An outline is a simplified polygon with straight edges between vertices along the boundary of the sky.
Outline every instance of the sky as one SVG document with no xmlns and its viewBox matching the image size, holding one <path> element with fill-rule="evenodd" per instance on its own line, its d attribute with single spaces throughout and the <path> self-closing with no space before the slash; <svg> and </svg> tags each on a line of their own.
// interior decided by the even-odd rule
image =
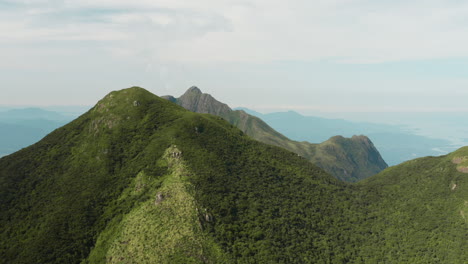
<svg viewBox="0 0 468 264">
<path fill-rule="evenodd" d="M 201 0 L 193 1 L 171 0 L 13 0 L 0 0 L 0 105 L 7 106 L 93 105 L 111 91 L 133 86 L 141 86 L 156 94 L 179 96 L 193 84 L 233 107 L 244 106 L 260 111 L 295 110 L 303 113 L 366 112 L 378 113 L 435 112 L 468 112 L 466 101 L 468 97 L 468 1 L 448 0 L 441 1 L 427 0 L 293 0 L 289 1 L 271 0 Z"/>
</svg>

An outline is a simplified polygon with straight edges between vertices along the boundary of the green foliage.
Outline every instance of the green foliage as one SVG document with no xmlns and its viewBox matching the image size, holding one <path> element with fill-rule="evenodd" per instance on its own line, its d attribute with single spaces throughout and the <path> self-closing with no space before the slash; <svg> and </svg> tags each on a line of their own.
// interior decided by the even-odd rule
<svg viewBox="0 0 468 264">
<path fill-rule="evenodd" d="M 356 182 L 376 174 L 386 168 L 387 168 L 387 165 L 378 152 L 371 141 L 365 136 L 354 136 L 351 138 L 345 138 L 341 136 L 335 136 L 324 142 L 317 145 L 314 154 L 309 158 L 312 162 L 326 171 L 333 175 L 337 175 L 337 178 L 347 182 Z"/>
<path fill-rule="evenodd" d="M 170 96 L 165 98 L 176 103 L 193 112 L 214 114 L 221 117 L 241 130 L 250 137 L 264 143 L 283 148 L 292 151 L 305 158 L 337 178 L 347 182 L 355 182 L 376 174 L 386 168 L 387 165 L 373 145 L 367 137 L 362 136 L 350 138 L 336 137 L 330 139 L 320 144 L 314 144 L 304 141 L 300 142 L 291 140 L 270 127 L 269 125 L 259 118 L 248 114 L 243 111 L 233 111 L 226 105 L 216 100 L 208 94 L 202 94 L 200 90 L 196 87 L 192 87 L 178 99 Z"/>
<path fill-rule="evenodd" d="M 168 148 L 163 158 L 157 162 L 169 167 L 170 173 L 164 176 L 161 186 L 160 180 L 146 175 L 142 171 L 138 174 L 131 186 L 125 190 L 119 200 L 127 200 L 130 196 L 139 195 L 146 192 L 147 199 L 137 205 L 120 221 L 109 224 L 99 237 L 93 250 L 90 254 L 88 263 L 219 263 L 224 258 L 220 248 L 203 232 L 201 223 L 202 209 L 198 207 L 193 195 L 193 187 L 187 180 L 188 172 L 182 159 L 171 157 L 171 153 L 178 153 L 177 148 Z"/>
<path fill-rule="evenodd" d="M 360 183 L 361 192 L 366 194 L 366 199 L 373 202 L 369 204 L 370 215 L 367 225 L 371 226 L 373 234 L 364 247 L 368 251 L 373 251 L 376 258 L 385 262 L 394 261 L 396 252 L 399 254 L 398 261 L 409 263 L 466 263 L 468 256 L 467 248 L 468 235 L 467 222 L 464 216 L 466 200 L 468 202 L 468 175 L 457 171 L 457 165 L 452 162 L 453 158 L 467 152 L 468 148 L 463 148 L 448 156 L 423 158 L 406 162 L 398 166 L 392 167 L 379 174 Z M 387 249 L 387 251 L 376 252 L 375 248 Z"/>
<path fill-rule="evenodd" d="M 312 263 L 464 263 L 467 259 L 468 174 L 458 170 L 454 158 L 468 156 L 466 148 L 445 157 L 419 159 L 391 168 L 358 184 L 343 183 L 294 153 L 255 141 L 219 117 L 192 113 L 136 87 L 109 94 L 87 113 L 71 123 L 55 131 L 36 144 L 0 160 L 0 262 L 7 263 Z"/>
</svg>

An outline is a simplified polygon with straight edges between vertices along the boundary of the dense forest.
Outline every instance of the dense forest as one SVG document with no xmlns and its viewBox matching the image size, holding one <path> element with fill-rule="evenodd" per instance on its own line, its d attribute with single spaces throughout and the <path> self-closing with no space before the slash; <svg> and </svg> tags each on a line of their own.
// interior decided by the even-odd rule
<svg viewBox="0 0 468 264">
<path fill-rule="evenodd" d="M 256 141 L 220 117 L 190 112 L 141 88 L 134 87 L 110 93 L 85 114 L 65 126 L 54 131 L 36 144 L 0 159 L 0 262 L 5 263 L 466 263 L 468 259 L 468 173 L 468 148 L 463 148 L 447 156 L 422 158 L 391 167 L 376 175 L 356 184 L 339 181 L 314 164 L 292 152 Z"/>
</svg>

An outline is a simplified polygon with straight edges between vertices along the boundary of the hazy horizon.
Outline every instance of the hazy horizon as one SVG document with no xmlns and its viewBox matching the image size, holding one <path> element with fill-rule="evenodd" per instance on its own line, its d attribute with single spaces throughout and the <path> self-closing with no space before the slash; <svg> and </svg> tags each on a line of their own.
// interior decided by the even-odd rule
<svg viewBox="0 0 468 264">
<path fill-rule="evenodd" d="M 316 117 L 328 119 L 340 119 L 360 123 L 368 123 L 392 125 L 401 127 L 402 131 L 406 131 L 413 134 L 435 139 L 443 139 L 452 142 L 452 146 L 448 146 L 440 153 L 446 153 L 448 149 L 455 149 L 462 146 L 468 145 L 468 124 L 458 121 L 463 118 L 466 113 L 460 112 L 441 112 L 437 113 L 425 112 L 335 112 L 315 111 L 300 109 L 286 108 L 268 109 L 257 107 L 234 106 L 229 103 L 231 102 L 223 101 L 233 109 L 240 108 L 247 108 L 263 114 L 268 114 L 292 111 L 296 112 L 303 116 Z M 0 113 L 12 109 L 37 108 L 52 111 L 64 114 L 71 117 L 74 117 L 82 114 L 94 105 L 52 105 L 48 106 L 38 105 L 26 105 L 16 106 L 0 105 Z M 182 94 L 169 94 L 177 97 Z M 218 99 L 216 94 L 211 95 Z M 96 98 L 96 103 L 101 98 Z"/>
<path fill-rule="evenodd" d="M 0 105 L 92 105 L 110 91 L 132 86 L 141 86 L 158 95 L 172 94 L 179 95 L 192 85 L 197 85 L 204 91 L 231 105 L 260 109 L 290 109 L 305 112 L 468 112 L 466 102 L 468 78 L 464 70 L 468 66 L 467 37 L 465 33 L 467 28 L 468 3 L 457 1 L 363 1 L 351 0 L 321 1 L 218 1 L 204 0 L 195 2 L 177 1 L 90 1 L 22 1 L 0 1 L 0 48 L 3 91 L 9 95 L 0 98 Z"/>
<path fill-rule="evenodd" d="M 292 110 L 306 116 L 343 119 L 358 122 L 367 122 L 400 125 L 419 135 L 448 139 L 456 145 L 468 144 L 468 126 L 461 121 L 467 113 L 468 77 L 465 70 L 468 66 L 468 35 L 468 4 L 461 1 L 377 1 L 362 0 L 265 1 L 261 0 L 227 1 L 200 0 L 195 2 L 162 0 L 110 1 L 0 0 L 0 47 L 2 79 L 1 83 L 6 96 L 0 97 L 0 109 L 36 106 L 73 115 L 85 111 L 109 92 L 133 86 L 140 86 L 159 96 L 166 95 L 181 96 L 192 84 L 233 108 L 244 107 L 263 113 L 279 112 Z"/>
</svg>

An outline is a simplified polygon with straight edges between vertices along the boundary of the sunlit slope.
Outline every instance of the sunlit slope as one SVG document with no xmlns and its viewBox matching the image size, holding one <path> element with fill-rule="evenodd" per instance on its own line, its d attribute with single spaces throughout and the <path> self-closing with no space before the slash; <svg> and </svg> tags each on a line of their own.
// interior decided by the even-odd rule
<svg viewBox="0 0 468 264">
<path fill-rule="evenodd" d="M 157 161 L 155 166 L 168 170 L 162 177 L 155 178 L 142 171 L 135 177 L 130 185 L 117 200 L 129 200 L 133 196 L 138 196 L 142 193 L 146 193 L 147 198 L 134 205 L 126 215 L 111 222 L 98 237 L 98 239 L 87 260 L 90 263 L 207 263 L 219 263 L 229 258 L 210 236 L 203 231 L 207 221 L 211 221 L 211 215 L 195 200 L 195 190 L 189 179 L 191 174 L 180 155 L 180 150 L 175 146 L 171 146 L 165 151 L 163 156 Z"/>
</svg>

